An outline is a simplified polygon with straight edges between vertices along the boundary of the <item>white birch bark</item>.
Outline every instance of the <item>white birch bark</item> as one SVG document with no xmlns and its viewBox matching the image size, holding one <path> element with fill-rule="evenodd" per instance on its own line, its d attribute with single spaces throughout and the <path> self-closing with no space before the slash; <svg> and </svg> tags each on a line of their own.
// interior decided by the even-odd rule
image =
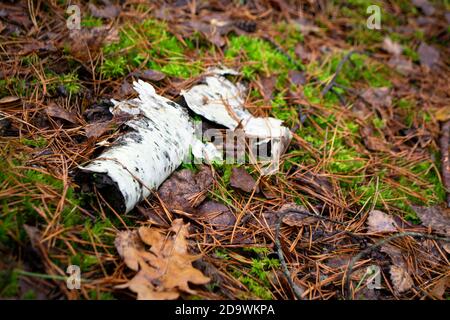
<svg viewBox="0 0 450 320">
<path fill-rule="evenodd" d="M 87 165 L 80 168 L 82 172 L 106 174 L 116 183 L 123 197 L 124 205 L 122 210 L 127 212 L 133 209 L 135 205 L 150 195 L 150 190 L 158 188 L 163 181 L 178 167 L 189 153 L 190 147 L 194 140 L 194 130 L 187 114 L 179 105 L 157 94 L 150 84 L 140 80 L 134 83 L 134 88 L 139 94 L 139 98 L 127 101 L 118 102 L 114 101 L 113 113 L 125 112 L 136 116 L 125 124 L 131 129 L 122 136 L 110 147 L 97 158 Z"/>
</svg>

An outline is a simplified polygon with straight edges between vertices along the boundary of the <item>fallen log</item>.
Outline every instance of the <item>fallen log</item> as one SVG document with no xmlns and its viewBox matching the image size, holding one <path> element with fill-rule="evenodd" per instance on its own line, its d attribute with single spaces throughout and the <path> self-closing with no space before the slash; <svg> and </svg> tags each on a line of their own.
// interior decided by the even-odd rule
<svg viewBox="0 0 450 320">
<path fill-rule="evenodd" d="M 133 209 L 135 205 L 149 196 L 152 191 L 157 189 L 172 172 L 185 160 L 190 159 L 192 153 L 196 159 L 209 161 L 214 158 L 222 160 L 223 150 L 218 150 L 213 143 L 204 143 L 196 135 L 194 124 L 190 119 L 186 108 L 157 94 L 151 85 L 140 80 L 134 83 L 134 89 L 139 93 L 139 98 L 119 102 L 112 99 L 113 105 L 111 112 L 116 115 L 125 114 L 132 116 L 125 124 L 125 133 L 121 136 L 97 158 L 86 165 L 80 166 L 75 175 L 75 180 L 85 192 L 98 191 L 113 209 L 119 213 L 126 213 Z M 244 109 L 244 86 L 240 84 L 235 85 L 224 77 L 224 74 L 235 74 L 233 70 L 213 69 L 205 79 L 205 83 L 197 85 L 182 93 L 187 106 L 194 112 L 213 122 L 226 127 L 233 133 L 238 130 L 243 131 L 244 143 L 249 141 L 251 149 L 269 149 L 269 154 L 252 162 L 260 161 L 262 174 L 272 174 L 278 170 L 278 159 L 288 146 L 292 136 L 288 128 L 281 125 L 283 121 L 273 118 L 256 118 Z"/>
<path fill-rule="evenodd" d="M 115 141 L 108 149 L 86 166 L 81 166 L 76 174 L 75 179 L 82 187 L 86 187 L 90 192 L 94 187 L 105 197 L 114 210 L 121 213 L 130 211 L 138 203 L 150 195 L 151 190 L 156 189 L 182 162 L 188 155 L 190 147 L 194 140 L 194 129 L 186 111 L 177 104 L 157 94 L 151 85 L 142 81 L 134 82 L 134 88 L 139 94 L 139 98 L 122 102 L 113 101 L 114 106 L 111 110 L 113 114 L 126 113 L 135 116 L 124 124 L 128 131 Z"/>
</svg>

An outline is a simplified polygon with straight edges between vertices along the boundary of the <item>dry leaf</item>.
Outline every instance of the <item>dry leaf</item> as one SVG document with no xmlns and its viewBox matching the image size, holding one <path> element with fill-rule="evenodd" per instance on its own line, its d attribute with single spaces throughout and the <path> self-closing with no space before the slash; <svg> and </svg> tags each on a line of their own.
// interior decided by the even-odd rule
<svg viewBox="0 0 450 320">
<path fill-rule="evenodd" d="M 120 6 L 114 5 L 109 4 L 102 8 L 98 7 L 91 3 L 89 3 L 89 9 L 92 15 L 93 16 L 99 18 L 105 18 L 112 19 L 116 17 L 120 14 Z"/>
<path fill-rule="evenodd" d="M 435 10 L 435 9 L 432 5 L 428 0 L 412 0 L 412 2 L 415 6 L 423 11 L 425 15 L 429 16 L 434 14 Z"/>
<path fill-rule="evenodd" d="M 404 259 L 403 258 L 401 250 L 394 246 L 389 244 L 385 244 L 387 245 L 383 245 L 380 249 L 380 251 L 385 253 L 388 254 L 391 260 L 394 265 L 399 267 L 406 268 L 406 264 Z"/>
<path fill-rule="evenodd" d="M 80 30 L 71 30 L 70 35 L 69 33 L 70 41 L 67 43 L 70 47 L 71 54 L 78 59 L 85 61 L 91 61 L 101 49 L 102 45 L 119 41 L 119 33 L 117 29 L 113 27 L 103 26 L 98 27 L 90 28 L 83 28 Z"/>
<path fill-rule="evenodd" d="M 230 181 L 230 185 L 235 188 L 239 189 L 245 192 L 251 193 L 255 189 L 257 194 L 259 191 L 259 187 L 254 179 L 245 169 L 246 168 L 240 167 L 236 168 L 234 167 L 231 174 Z"/>
<path fill-rule="evenodd" d="M 14 107 L 17 106 L 21 105 L 22 102 L 20 97 L 15 96 L 7 96 L 0 99 L 0 108 Z"/>
<path fill-rule="evenodd" d="M 370 126 L 365 126 L 360 128 L 360 133 L 364 143 L 367 149 L 373 151 L 379 151 L 384 152 L 388 150 L 390 149 L 386 146 L 386 142 L 384 138 L 380 137 L 374 136 L 373 130 Z"/>
<path fill-rule="evenodd" d="M 391 106 L 392 104 L 391 90 L 389 88 L 385 87 L 380 87 L 382 88 L 370 88 L 364 91 L 363 95 L 362 93 L 362 98 L 367 102 L 374 107 L 379 108 L 383 107 L 386 108 Z"/>
<path fill-rule="evenodd" d="M 150 69 L 146 69 L 148 70 L 134 72 L 133 75 L 147 81 L 159 81 L 163 80 L 166 76 L 165 74 L 159 71 L 154 70 Z"/>
<path fill-rule="evenodd" d="M 188 169 L 181 170 L 173 173 L 161 186 L 158 191 L 159 196 L 166 206 L 171 210 L 177 210 L 189 213 L 193 213 L 198 205 L 206 198 L 207 190 L 213 183 L 211 169 L 203 165 L 198 173 L 194 173 Z"/>
<path fill-rule="evenodd" d="M 448 106 L 444 106 L 434 109 L 433 111 L 435 117 L 437 121 L 445 122 L 449 120 L 450 120 L 450 105 L 446 105 Z"/>
<path fill-rule="evenodd" d="M 413 281 L 409 274 L 408 273 L 404 268 L 398 266 L 392 265 L 390 269 L 391 280 L 393 284 L 395 290 L 400 293 L 404 292 L 410 289 L 413 285 Z"/>
<path fill-rule="evenodd" d="M 85 127 L 85 132 L 87 137 L 90 138 L 97 138 L 104 134 L 105 132 L 109 130 L 112 123 L 112 121 L 107 121 L 109 122 L 103 122 L 90 124 Z"/>
<path fill-rule="evenodd" d="M 119 254 L 122 258 L 127 266 L 131 269 L 137 271 L 139 270 L 139 253 L 143 250 L 143 246 L 140 242 L 136 232 L 128 231 L 124 231 L 118 233 L 115 240 L 115 246 Z"/>
<path fill-rule="evenodd" d="M 51 103 L 51 104 L 47 106 L 45 110 L 48 116 L 65 120 L 73 124 L 78 123 L 78 121 L 76 115 L 68 111 L 54 103 Z"/>
<path fill-rule="evenodd" d="M 305 84 L 306 84 L 307 80 L 304 72 L 295 70 L 289 70 L 288 74 L 290 82 L 293 84 L 297 86 L 301 86 Z"/>
<path fill-rule="evenodd" d="M 441 278 L 432 288 L 430 293 L 436 297 L 440 299 L 443 299 L 443 295 L 444 295 L 447 288 L 450 287 L 450 277 L 446 276 L 446 277 Z"/>
<path fill-rule="evenodd" d="M 412 207 L 415 212 L 422 222 L 424 226 L 431 228 L 436 231 L 444 234 L 448 236 L 450 235 L 450 218 L 441 208 L 436 206 L 434 207 L 425 207 L 417 206 L 413 205 Z"/>
<path fill-rule="evenodd" d="M 388 65 L 395 69 L 398 72 L 403 75 L 408 75 L 414 71 L 413 63 L 411 62 L 412 61 L 401 56 L 392 56 L 388 62 Z"/>
<path fill-rule="evenodd" d="M 390 216 L 381 211 L 377 210 L 374 210 L 369 213 L 368 221 L 367 219 L 368 228 L 369 232 L 393 232 L 397 231 L 396 225 L 394 219 Z"/>
<path fill-rule="evenodd" d="M 261 92 L 263 96 L 265 104 L 266 103 L 270 103 L 270 100 L 274 99 L 273 98 L 273 92 L 274 92 L 277 80 L 277 76 L 273 75 L 265 77 L 262 77 L 260 81 L 262 92 Z"/>
<path fill-rule="evenodd" d="M 303 212 L 310 212 L 303 206 L 301 206 L 294 203 L 285 203 L 280 209 L 275 212 L 266 212 L 263 214 L 268 224 L 271 228 L 275 226 L 278 220 L 282 213 L 285 213 L 283 217 L 283 223 L 290 226 L 297 226 L 299 227 L 312 224 L 317 222 L 318 218 L 305 214 L 300 213 Z M 292 209 L 295 212 L 287 212 Z"/>
<path fill-rule="evenodd" d="M 424 65 L 430 68 L 431 68 L 436 64 L 439 62 L 440 57 L 440 53 L 434 47 L 430 46 L 423 42 L 422 42 L 418 49 L 418 52 L 420 60 L 421 65 Z"/>
<path fill-rule="evenodd" d="M 182 219 L 177 219 L 172 222 L 170 230 L 172 235 L 168 237 L 164 234 L 159 229 L 146 227 L 140 227 L 138 233 L 129 231 L 119 233 L 115 241 L 116 247 L 119 253 L 129 268 L 139 272 L 128 283 L 118 286 L 118 288 L 128 288 L 137 293 L 137 299 L 175 299 L 179 297 L 180 291 L 196 294 L 194 290 L 190 289 L 189 283 L 198 284 L 206 284 L 211 280 L 192 266 L 192 262 L 200 257 L 191 255 L 187 252 L 188 246 L 186 238 L 188 235 L 188 224 L 183 224 Z M 146 252 L 142 242 L 151 247 L 149 251 Z"/>
<path fill-rule="evenodd" d="M 195 215 L 196 217 L 200 217 L 205 220 L 205 222 L 210 224 L 215 227 L 220 229 L 229 227 L 234 225 L 236 221 L 235 217 L 228 207 L 218 202 L 210 200 L 212 201 L 206 201 L 199 206 Z"/>
</svg>

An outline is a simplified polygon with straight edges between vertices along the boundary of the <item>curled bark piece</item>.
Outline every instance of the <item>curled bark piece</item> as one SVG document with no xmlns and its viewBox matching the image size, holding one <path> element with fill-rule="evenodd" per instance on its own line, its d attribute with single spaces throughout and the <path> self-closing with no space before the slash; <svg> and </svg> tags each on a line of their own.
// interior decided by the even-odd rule
<svg viewBox="0 0 450 320">
<path fill-rule="evenodd" d="M 110 205 L 119 212 L 128 212 L 139 202 L 150 195 L 151 190 L 157 188 L 182 162 L 189 153 L 190 147 L 194 140 L 194 129 L 185 110 L 175 103 L 157 94 L 151 85 L 140 80 L 134 83 L 134 88 L 139 94 L 139 98 L 121 102 L 113 101 L 112 113 L 127 113 L 135 116 L 124 124 L 129 130 L 116 141 L 96 159 L 87 165 L 80 168 L 75 179 L 80 182 L 82 186 L 96 187 L 98 191 L 105 195 Z"/>
<path fill-rule="evenodd" d="M 292 138 L 292 135 L 289 129 L 283 126 L 281 120 L 269 117 L 263 118 L 254 117 L 244 108 L 245 88 L 241 83 L 234 84 L 224 77 L 227 75 L 236 75 L 236 71 L 228 69 L 215 69 L 210 70 L 203 83 L 197 85 L 186 91 L 181 92 L 187 106 L 194 112 L 213 122 L 235 131 L 238 127 L 242 128 L 246 138 L 250 140 L 250 150 L 256 150 L 263 146 L 270 150 L 270 159 L 268 159 L 269 166 L 263 169 L 262 174 L 272 174 L 278 170 L 273 165 L 286 150 Z"/>
</svg>

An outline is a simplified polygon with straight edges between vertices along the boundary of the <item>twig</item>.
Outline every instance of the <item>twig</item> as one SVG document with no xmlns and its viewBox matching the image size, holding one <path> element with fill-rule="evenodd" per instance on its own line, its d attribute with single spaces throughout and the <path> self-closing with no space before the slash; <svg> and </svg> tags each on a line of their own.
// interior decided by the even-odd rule
<svg viewBox="0 0 450 320">
<path fill-rule="evenodd" d="M 416 237 L 420 237 L 434 240 L 438 240 L 448 242 L 450 242 L 450 237 L 441 237 L 425 234 L 414 232 L 402 232 L 393 235 L 387 238 L 385 238 L 368 247 L 359 253 L 354 257 L 352 259 L 349 264 L 347 271 L 344 276 L 344 293 L 347 300 L 352 300 L 352 296 L 350 292 L 350 277 L 353 271 L 353 268 L 355 264 L 361 257 L 377 248 L 394 239 L 407 236 Z"/>
<path fill-rule="evenodd" d="M 446 195 L 447 207 L 450 208 L 450 158 L 449 151 L 450 129 L 450 120 L 445 121 L 447 122 L 442 123 L 441 132 L 441 136 L 439 141 L 440 145 L 441 157 L 441 166 L 443 182 L 446 189 Z"/>
<path fill-rule="evenodd" d="M 323 90 L 322 89 L 321 95 L 324 96 L 331 90 L 334 85 L 336 80 L 346 61 L 348 61 L 351 56 L 351 55 L 355 53 L 355 51 L 351 51 L 345 55 L 338 65 L 335 73 L 332 79 L 331 80 Z"/>
</svg>

